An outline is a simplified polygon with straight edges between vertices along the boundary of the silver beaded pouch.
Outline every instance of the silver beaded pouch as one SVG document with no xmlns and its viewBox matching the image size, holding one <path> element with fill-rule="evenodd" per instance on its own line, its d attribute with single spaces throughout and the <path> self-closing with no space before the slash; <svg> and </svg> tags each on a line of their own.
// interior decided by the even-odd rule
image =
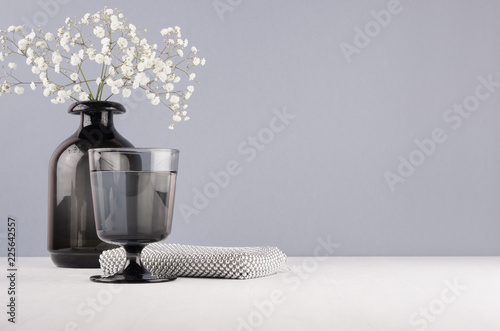
<svg viewBox="0 0 500 331">
<path fill-rule="evenodd" d="M 268 276 L 287 269 L 286 264 L 286 255 L 276 247 L 209 247 L 173 244 L 153 243 L 145 247 L 141 254 L 141 260 L 144 266 L 153 274 L 160 277 L 170 275 L 180 277 L 204 277 L 238 279 L 247 279 Z M 100 265 L 105 277 L 118 273 L 126 262 L 125 251 L 122 247 L 105 251 L 100 256 Z"/>
</svg>

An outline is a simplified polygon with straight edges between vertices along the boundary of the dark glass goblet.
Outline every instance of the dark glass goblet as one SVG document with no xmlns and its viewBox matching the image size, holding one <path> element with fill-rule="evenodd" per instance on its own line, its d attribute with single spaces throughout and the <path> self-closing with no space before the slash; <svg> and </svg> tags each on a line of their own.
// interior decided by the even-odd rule
<svg viewBox="0 0 500 331">
<path fill-rule="evenodd" d="M 140 259 L 142 250 L 147 244 L 163 240 L 170 234 L 172 220 L 179 151 L 174 149 L 142 148 L 98 148 L 89 150 L 89 156 L 92 193 L 97 233 L 100 239 L 106 242 L 122 245 L 126 252 L 126 262 L 123 268 L 119 273 L 109 276 L 91 276 L 91 280 L 96 282 L 113 283 L 138 283 L 161 282 L 175 280 L 174 276 L 158 278 L 145 269 Z"/>
</svg>

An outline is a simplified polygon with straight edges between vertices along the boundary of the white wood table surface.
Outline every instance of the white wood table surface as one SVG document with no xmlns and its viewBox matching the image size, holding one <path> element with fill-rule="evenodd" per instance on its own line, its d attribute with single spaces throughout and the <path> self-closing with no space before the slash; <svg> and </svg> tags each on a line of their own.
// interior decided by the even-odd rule
<svg viewBox="0 0 500 331">
<path fill-rule="evenodd" d="M 259 279 L 239 280 L 180 278 L 169 283 L 121 285 L 100 284 L 89 281 L 89 276 L 100 273 L 100 269 L 63 269 L 55 267 L 49 258 L 18 257 L 15 287 L 15 324 L 9 322 L 9 273 L 5 266 L 0 288 L 3 299 L 0 330 L 9 330 L 184 330 L 250 331 L 255 330 L 332 330 L 381 331 L 398 330 L 500 331 L 500 257 L 288 257 L 290 271 Z"/>
</svg>

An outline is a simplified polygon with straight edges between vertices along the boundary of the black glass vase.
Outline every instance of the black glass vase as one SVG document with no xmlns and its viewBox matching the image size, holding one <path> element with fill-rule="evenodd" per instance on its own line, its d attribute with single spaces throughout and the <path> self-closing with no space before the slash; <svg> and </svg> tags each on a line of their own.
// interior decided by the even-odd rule
<svg viewBox="0 0 500 331">
<path fill-rule="evenodd" d="M 113 114 L 122 114 L 126 110 L 120 103 L 101 101 L 87 101 L 72 104 L 67 111 L 71 114 L 80 115 L 81 121 L 80 126 L 76 132 L 57 147 L 51 158 L 49 168 L 48 242 L 48 248 L 52 260 L 56 266 L 70 268 L 99 268 L 99 256 L 103 250 L 115 247 L 100 240 L 97 235 L 92 200 L 89 167 L 88 152 L 89 148 L 112 147 L 133 147 L 133 145 L 116 131 L 113 124 Z"/>
</svg>

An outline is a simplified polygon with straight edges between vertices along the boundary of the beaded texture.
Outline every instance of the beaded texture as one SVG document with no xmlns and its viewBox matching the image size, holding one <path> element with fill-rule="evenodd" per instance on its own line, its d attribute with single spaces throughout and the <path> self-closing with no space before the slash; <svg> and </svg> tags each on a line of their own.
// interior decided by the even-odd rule
<svg viewBox="0 0 500 331">
<path fill-rule="evenodd" d="M 211 247 L 171 244 L 153 243 L 145 247 L 141 254 L 141 260 L 145 267 L 153 274 L 159 277 L 173 276 L 182 277 L 198 277 L 240 279 L 248 279 L 262 277 L 274 274 L 279 271 L 286 270 L 286 255 L 276 247 Z M 100 255 L 100 265 L 105 277 L 118 273 L 125 263 L 126 259 L 125 251 L 122 247 L 105 251 Z"/>
</svg>

